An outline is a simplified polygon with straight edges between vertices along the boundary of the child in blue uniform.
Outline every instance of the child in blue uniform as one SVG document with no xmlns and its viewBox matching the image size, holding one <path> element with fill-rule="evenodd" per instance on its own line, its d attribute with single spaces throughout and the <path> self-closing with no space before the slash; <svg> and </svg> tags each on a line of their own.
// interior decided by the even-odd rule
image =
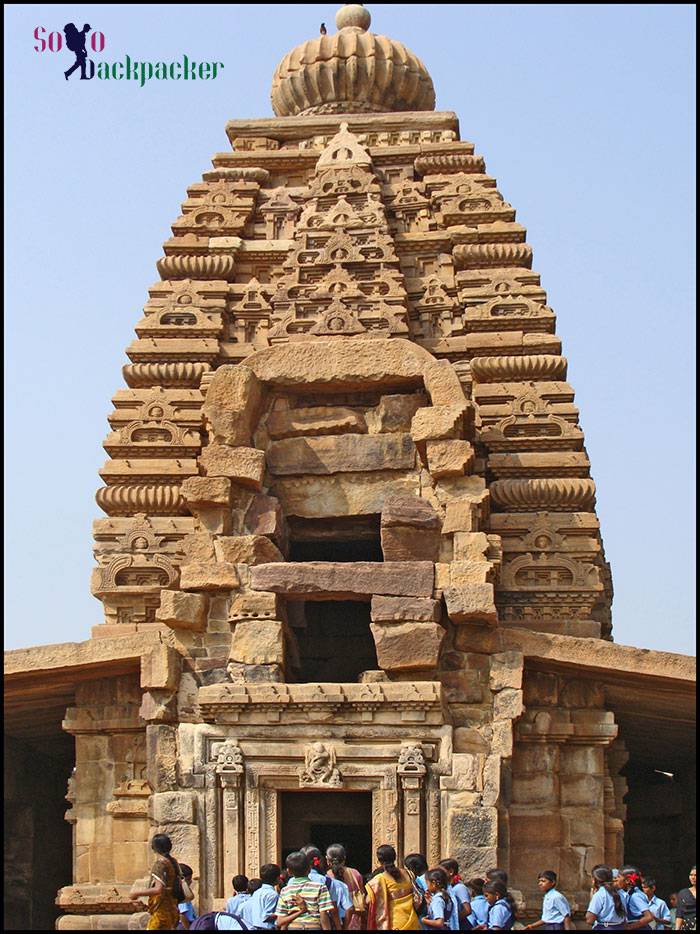
<svg viewBox="0 0 700 934">
<path fill-rule="evenodd" d="M 595 867 L 592 873 L 592 887 L 591 898 L 586 913 L 586 922 L 592 925 L 592 930 L 625 930 L 626 917 L 624 903 L 620 893 L 613 883 L 612 870 L 606 866 L 600 865 Z"/>
<path fill-rule="evenodd" d="M 641 873 L 634 867 L 626 866 L 621 869 L 624 887 L 627 895 L 626 909 L 627 913 L 627 930 L 651 930 L 653 915 L 650 909 L 648 900 L 642 889 L 642 882 Z"/>
<path fill-rule="evenodd" d="M 427 915 L 422 919 L 422 924 L 426 929 L 459 930 L 458 907 L 456 899 L 447 892 L 448 877 L 446 872 L 441 866 L 427 872 L 428 892 L 429 903 Z"/>
<path fill-rule="evenodd" d="M 404 866 L 414 877 L 416 886 L 423 898 L 421 904 L 416 910 L 420 923 L 427 914 L 428 910 L 428 901 L 426 897 L 428 890 L 428 886 L 426 875 L 428 868 L 427 860 L 423 854 L 415 853 L 407 855 L 404 859 Z M 423 929 L 422 922 L 420 927 Z"/>
<path fill-rule="evenodd" d="M 487 930 L 511 930 L 515 921 L 515 911 L 513 901 L 504 882 L 500 881 L 492 881 L 485 883 L 483 891 L 489 905 L 487 924 Z"/>
<path fill-rule="evenodd" d="M 553 870 L 545 870 L 538 875 L 538 887 L 543 896 L 541 919 L 526 926 L 524 930 L 531 930 L 545 926 L 549 930 L 573 930 L 570 907 L 566 898 L 556 889 L 557 875 Z"/>
<path fill-rule="evenodd" d="M 440 865 L 446 871 L 448 878 L 448 884 L 447 889 L 448 893 L 454 897 L 458 903 L 459 925 L 459 930 L 471 930 L 472 926 L 468 919 L 471 914 L 470 893 L 467 887 L 460 879 L 458 862 L 452 858 L 441 860 Z"/>
<path fill-rule="evenodd" d="M 235 894 L 227 900 L 225 909 L 227 913 L 234 914 L 240 914 L 244 903 L 251 897 L 248 891 L 249 881 L 247 876 L 240 874 L 232 877 L 232 886 Z"/>
<path fill-rule="evenodd" d="M 658 930 L 663 930 L 672 926 L 671 912 L 665 901 L 657 897 L 656 892 L 656 883 L 654 879 L 648 876 L 643 878 L 642 883 L 642 889 L 648 900 L 650 909 L 653 916 L 652 928 Z"/>
<path fill-rule="evenodd" d="M 489 903 L 483 893 L 484 881 L 481 877 L 475 877 L 468 881 L 467 885 L 471 895 L 470 901 L 471 913 L 468 919 L 472 929 L 479 927 L 485 928 L 488 918 Z"/>
<path fill-rule="evenodd" d="M 178 925 L 178 929 L 189 929 L 198 916 L 191 901 L 185 901 L 178 904 L 178 911 L 180 915 L 180 919 Z M 185 881 L 191 893 L 193 872 L 192 868 L 184 863 L 180 863 L 180 870 Z"/>
</svg>

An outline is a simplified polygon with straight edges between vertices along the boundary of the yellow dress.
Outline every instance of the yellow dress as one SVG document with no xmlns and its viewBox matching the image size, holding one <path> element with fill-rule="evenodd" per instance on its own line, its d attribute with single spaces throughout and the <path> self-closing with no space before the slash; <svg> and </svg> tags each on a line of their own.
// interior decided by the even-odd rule
<svg viewBox="0 0 700 934">
<path fill-rule="evenodd" d="M 176 875 L 175 870 L 171 862 L 164 857 L 158 857 L 151 870 L 151 877 L 161 882 L 164 888 L 160 895 L 149 896 L 148 903 L 149 920 L 146 930 L 175 930 L 179 921 L 179 912 L 173 889 Z"/>
<path fill-rule="evenodd" d="M 401 879 L 395 879 L 386 871 L 372 878 L 366 885 L 368 908 L 368 930 L 420 930 L 420 924 L 413 904 L 414 889 L 412 877 L 407 871 L 401 869 Z"/>
</svg>

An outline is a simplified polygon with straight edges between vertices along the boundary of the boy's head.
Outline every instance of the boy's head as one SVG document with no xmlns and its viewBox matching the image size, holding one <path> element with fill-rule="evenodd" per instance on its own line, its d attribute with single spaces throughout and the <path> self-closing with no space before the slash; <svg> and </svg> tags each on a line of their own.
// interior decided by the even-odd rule
<svg viewBox="0 0 700 934">
<path fill-rule="evenodd" d="M 285 862 L 286 867 L 293 877 L 298 878 L 307 876 L 310 868 L 308 856 L 303 852 L 299 851 L 288 855 Z"/>
<path fill-rule="evenodd" d="M 246 893 L 248 890 L 249 882 L 248 877 L 242 874 L 233 876 L 232 883 L 233 890 L 237 893 Z"/>
<path fill-rule="evenodd" d="M 486 877 L 486 882 L 500 882 L 507 886 L 508 882 L 508 876 L 505 870 L 498 868 L 487 870 Z"/>
<path fill-rule="evenodd" d="M 644 893 L 649 900 L 655 895 L 656 887 L 656 882 L 654 878 L 648 877 L 644 877 L 642 881 L 642 888 Z"/>
<path fill-rule="evenodd" d="M 540 891 L 545 893 L 555 887 L 557 882 L 557 876 L 555 872 L 551 870 L 547 870 L 540 872 L 537 883 Z"/>
<path fill-rule="evenodd" d="M 440 865 L 446 872 L 449 881 L 451 884 L 454 877 L 458 875 L 459 866 L 456 860 L 449 858 L 440 861 Z"/>
<path fill-rule="evenodd" d="M 276 864 L 265 864 L 261 870 L 261 877 L 262 883 L 273 886 L 277 885 L 280 881 L 281 868 Z"/>
<path fill-rule="evenodd" d="M 416 877 L 421 876 L 427 871 L 428 867 L 427 861 L 424 855 L 416 853 L 407 855 L 404 859 L 404 866 L 413 873 Z"/>
<path fill-rule="evenodd" d="M 248 889 L 248 893 L 252 895 L 256 891 L 262 887 L 262 880 L 258 878 L 254 878 L 249 880 Z"/>
<path fill-rule="evenodd" d="M 677 905 L 677 892 L 676 894 L 675 892 L 670 894 L 669 899 L 669 907 L 674 909 Z"/>
<path fill-rule="evenodd" d="M 193 875 L 193 869 L 188 865 L 180 862 L 180 869 L 183 876 L 188 885 L 191 883 Z"/>
</svg>

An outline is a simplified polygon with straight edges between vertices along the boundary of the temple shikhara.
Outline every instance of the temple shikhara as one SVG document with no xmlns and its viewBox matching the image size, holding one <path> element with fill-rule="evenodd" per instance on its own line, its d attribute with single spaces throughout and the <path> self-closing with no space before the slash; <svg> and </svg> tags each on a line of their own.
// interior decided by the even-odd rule
<svg viewBox="0 0 700 934">
<path fill-rule="evenodd" d="M 368 873 L 378 844 L 459 861 L 464 879 L 497 865 L 507 869 L 526 921 L 539 918 L 538 871 L 554 869 L 580 920 L 587 904 L 592 865 L 637 860 L 670 892 L 694 861 L 694 664 L 689 657 L 619 645 L 613 641 L 612 578 L 595 509 L 595 486 L 555 321 L 523 227 L 472 143 L 461 140 L 456 114 L 435 110 L 435 89 L 424 63 L 398 41 L 370 32 L 370 13 L 358 4 L 338 11 L 336 33 L 313 38 L 288 53 L 273 73 L 271 118 L 231 120 L 225 127 L 230 146 L 188 191 L 149 292 L 110 415 L 94 531 L 92 591 L 104 610 L 89 639 L 5 653 L 6 929 L 118 930 L 142 923 L 128 891 L 148 876 L 153 832 L 170 834 L 176 857 L 192 866 L 201 911 L 223 907 L 234 873 L 252 875 L 305 843 L 345 842 L 353 865 Z"/>
</svg>

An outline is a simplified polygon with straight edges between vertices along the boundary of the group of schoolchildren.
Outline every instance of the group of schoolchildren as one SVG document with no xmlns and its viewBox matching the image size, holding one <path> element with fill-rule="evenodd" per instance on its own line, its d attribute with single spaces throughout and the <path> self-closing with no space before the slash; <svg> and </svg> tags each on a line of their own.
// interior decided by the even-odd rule
<svg viewBox="0 0 700 934">
<path fill-rule="evenodd" d="M 178 870 L 186 896 L 177 906 L 180 929 L 205 930 L 351 930 L 510 930 L 515 926 L 529 930 L 574 930 L 569 902 L 557 888 L 557 874 L 551 870 L 540 871 L 537 883 L 543 897 L 540 919 L 528 924 L 516 923 L 516 905 L 508 889 L 508 876 L 503 869 L 491 869 L 482 877 L 461 881 L 457 860 L 447 858 L 430 870 L 423 854 L 408 854 L 399 869 L 394 848 L 385 844 L 376 851 L 380 867 L 364 879 L 358 871 L 345 866 L 346 855 L 343 846 L 334 843 L 323 855 L 319 849 L 309 845 L 287 857 L 284 871 L 276 863 L 263 866 L 258 880 L 239 875 L 232 878 L 233 894 L 227 901 L 225 911 L 210 912 L 198 918 L 193 903 L 191 868 L 172 859 L 167 849 L 167 858 Z M 591 897 L 584 917 L 593 930 L 644 930 L 672 928 L 672 911 L 656 894 L 656 883 L 631 866 L 615 869 L 599 864 L 591 872 Z M 157 921 L 159 903 L 149 899 L 149 929 L 174 929 L 162 913 L 161 922 Z M 166 882 L 161 869 L 156 868 L 155 879 Z"/>
</svg>

